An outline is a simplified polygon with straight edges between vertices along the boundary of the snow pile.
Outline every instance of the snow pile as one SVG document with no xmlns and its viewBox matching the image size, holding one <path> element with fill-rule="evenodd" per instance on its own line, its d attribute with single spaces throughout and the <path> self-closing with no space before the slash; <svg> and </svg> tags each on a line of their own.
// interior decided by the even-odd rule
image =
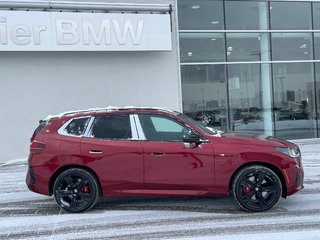
<svg viewBox="0 0 320 240">
<path fill-rule="evenodd" d="M 0 164 L 0 167 L 8 166 L 13 165 L 23 165 L 27 164 L 27 158 L 22 158 L 20 159 L 16 159 L 8 161 L 4 163 Z"/>
</svg>

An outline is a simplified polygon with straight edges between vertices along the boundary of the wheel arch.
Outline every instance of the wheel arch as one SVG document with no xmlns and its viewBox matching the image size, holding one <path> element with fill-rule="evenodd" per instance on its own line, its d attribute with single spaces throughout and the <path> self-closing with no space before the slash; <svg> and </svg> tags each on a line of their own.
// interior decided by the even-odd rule
<svg viewBox="0 0 320 240">
<path fill-rule="evenodd" d="M 96 173 L 90 168 L 89 167 L 75 164 L 70 164 L 72 165 L 66 165 L 62 166 L 58 169 L 55 172 L 50 179 L 49 186 L 49 191 L 50 197 L 53 193 L 53 186 L 58 176 L 65 171 L 69 169 L 76 168 L 82 169 L 87 171 L 93 175 L 96 179 L 98 184 L 100 196 L 102 193 L 102 189 L 100 180 Z"/>
<path fill-rule="evenodd" d="M 253 162 L 248 162 L 242 165 L 235 170 L 230 179 L 228 188 L 229 190 L 229 192 L 231 192 L 234 180 L 238 172 L 247 167 L 255 165 L 262 166 L 266 167 L 270 169 L 277 174 L 281 182 L 282 188 L 282 197 L 285 198 L 286 198 L 287 194 L 287 189 L 284 175 L 278 167 L 272 164 L 264 162 L 258 161 L 251 161 Z"/>
</svg>

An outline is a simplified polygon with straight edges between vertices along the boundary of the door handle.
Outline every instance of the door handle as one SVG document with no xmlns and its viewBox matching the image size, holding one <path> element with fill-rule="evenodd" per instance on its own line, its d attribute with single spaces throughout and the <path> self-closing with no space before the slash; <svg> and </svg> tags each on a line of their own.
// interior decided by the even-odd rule
<svg viewBox="0 0 320 240">
<path fill-rule="evenodd" d="M 159 156 L 157 157 L 162 156 L 164 155 L 164 153 L 158 152 L 154 152 L 153 155 L 155 156 Z"/>
<path fill-rule="evenodd" d="M 90 150 L 89 153 L 92 154 L 102 154 L 102 151 L 100 150 Z"/>
</svg>

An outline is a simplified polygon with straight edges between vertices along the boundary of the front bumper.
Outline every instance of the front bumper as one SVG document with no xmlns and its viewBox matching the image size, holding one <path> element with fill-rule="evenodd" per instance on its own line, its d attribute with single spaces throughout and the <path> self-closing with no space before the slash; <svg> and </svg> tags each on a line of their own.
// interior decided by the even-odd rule
<svg viewBox="0 0 320 240">
<path fill-rule="evenodd" d="M 304 188 L 303 181 L 304 183 L 304 171 L 301 162 L 298 163 L 289 168 L 285 170 L 284 170 L 287 174 L 288 175 L 288 179 L 286 179 L 287 189 L 287 196 L 291 195 Z"/>
</svg>

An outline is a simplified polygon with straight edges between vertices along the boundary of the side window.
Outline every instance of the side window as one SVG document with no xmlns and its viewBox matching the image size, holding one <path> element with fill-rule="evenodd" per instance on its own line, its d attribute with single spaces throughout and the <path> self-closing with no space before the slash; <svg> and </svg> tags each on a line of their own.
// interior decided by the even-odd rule
<svg viewBox="0 0 320 240">
<path fill-rule="evenodd" d="M 183 140 L 183 136 L 187 133 L 188 133 L 190 129 L 173 119 L 164 116 L 154 115 L 150 115 L 144 114 L 146 115 L 139 115 L 139 119 L 146 138 L 147 140 L 152 141 L 177 141 L 182 142 Z"/>
<path fill-rule="evenodd" d="M 95 118 L 91 132 L 91 136 L 95 138 L 104 139 L 131 139 L 132 135 L 129 115 L 116 115 L 118 114 L 113 115 L 109 114 L 111 115 L 99 116 Z"/>
<path fill-rule="evenodd" d="M 88 123 L 88 120 L 91 118 L 76 118 L 71 121 L 63 131 L 62 134 L 69 135 L 79 136 L 83 134 L 85 130 Z"/>
<path fill-rule="evenodd" d="M 182 132 L 184 127 L 182 125 L 178 124 L 175 122 L 166 118 L 158 117 L 151 117 L 151 120 L 153 124 L 156 131 L 157 132 L 175 132 L 177 133 Z"/>
</svg>

